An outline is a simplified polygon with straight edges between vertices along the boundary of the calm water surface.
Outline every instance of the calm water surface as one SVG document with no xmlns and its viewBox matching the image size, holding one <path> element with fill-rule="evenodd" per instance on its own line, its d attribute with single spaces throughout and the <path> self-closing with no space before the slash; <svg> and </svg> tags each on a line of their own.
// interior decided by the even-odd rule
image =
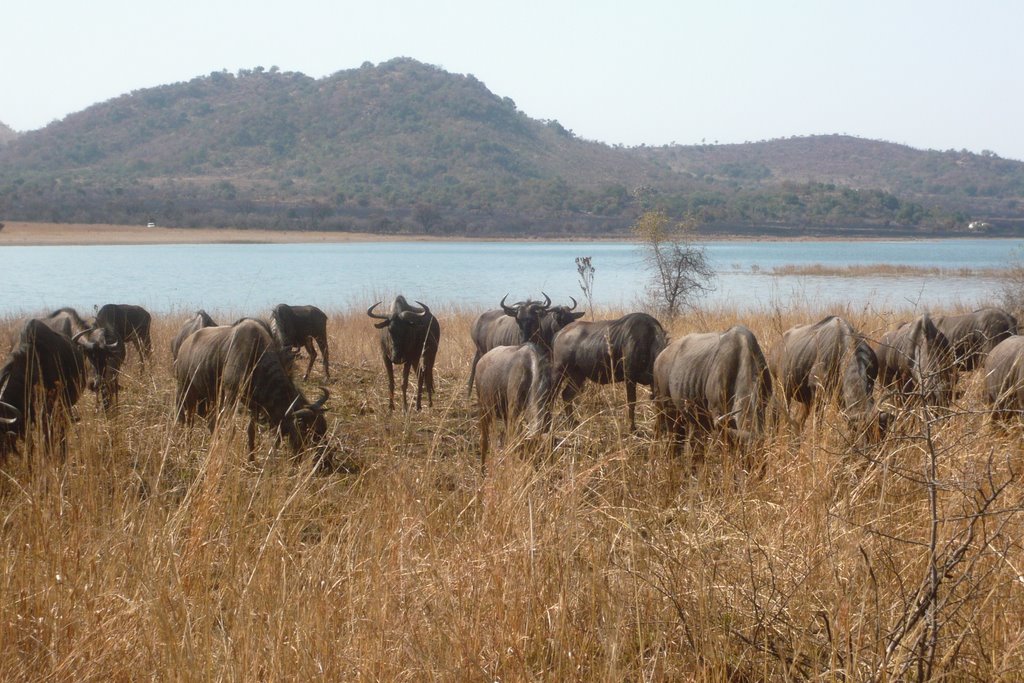
<svg viewBox="0 0 1024 683">
<path fill-rule="evenodd" d="M 558 301 L 581 296 L 575 264 L 576 256 L 591 256 L 595 267 L 595 304 L 628 307 L 643 299 L 647 278 L 640 247 L 632 243 L 381 242 L 338 244 L 85 246 L 0 247 L 0 315 L 19 315 L 70 305 L 91 312 L 93 305 L 109 302 L 137 302 L 155 312 L 186 311 L 205 306 L 209 311 L 260 312 L 279 302 L 312 303 L 328 309 L 362 307 L 400 292 L 433 305 L 493 307 L 507 291 L 512 301 L 546 292 Z M 876 307 L 980 302 L 998 290 L 998 283 L 984 278 L 848 278 L 769 275 L 772 268 L 792 264 L 899 264 L 975 269 L 1003 267 L 1019 256 L 1023 240 L 942 240 L 934 241 L 782 242 L 714 242 L 704 245 L 717 274 L 716 289 L 703 300 L 706 304 L 755 309 L 778 305 L 862 302 Z"/>
</svg>

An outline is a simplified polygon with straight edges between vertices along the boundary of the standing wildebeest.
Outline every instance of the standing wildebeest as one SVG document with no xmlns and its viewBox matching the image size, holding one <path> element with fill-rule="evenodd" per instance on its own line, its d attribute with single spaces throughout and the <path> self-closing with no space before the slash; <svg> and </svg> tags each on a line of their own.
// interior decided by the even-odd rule
<svg viewBox="0 0 1024 683">
<path fill-rule="evenodd" d="M 815 324 L 799 325 L 788 329 L 769 355 L 771 371 L 781 384 L 786 402 L 796 401 L 801 407 L 800 425 L 804 422 L 816 403 L 820 405 L 837 400 L 851 425 L 858 429 L 865 426 L 880 436 L 888 423 L 889 415 L 878 410 L 872 394 L 878 374 L 878 361 L 875 353 L 859 333 L 843 317 L 829 316 Z"/>
<path fill-rule="evenodd" d="M 273 309 L 271 317 L 271 327 L 281 346 L 286 349 L 304 347 L 310 357 L 304 379 L 308 378 L 317 355 L 313 343 L 314 339 L 322 354 L 325 378 L 329 380 L 329 350 L 327 336 L 327 316 L 322 310 L 314 306 L 293 306 L 285 304 L 279 304 Z"/>
<path fill-rule="evenodd" d="M 290 355 L 290 349 L 280 349 L 265 327 L 254 320 L 243 320 L 232 326 L 208 327 L 195 332 L 184 340 L 174 363 L 174 371 L 178 386 L 176 403 L 179 421 L 189 422 L 196 415 L 207 419 L 209 428 L 213 431 L 221 411 L 244 405 L 250 416 L 247 432 L 250 460 L 255 450 L 256 421 L 264 421 L 277 431 L 277 439 L 286 436 L 296 455 L 307 445 L 321 443 L 325 438 L 327 426 L 323 413 L 328 394 L 326 390 L 317 402 L 311 404 L 295 385 L 282 363 L 282 355 Z"/>
<path fill-rule="evenodd" d="M 947 407 L 952 403 L 957 376 L 953 350 L 949 340 L 938 329 L 927 312 L 913 320 L 901 323 L 897 328 L 886 333 L 875 347 L 879 365 L 879 379 L 883 386 L 893 386 L 899 393 L 920 395 L 926 405 Z"/>
<path fill-rule="evenodd" d="M 1014 335 L 1001 342 L 990 351 L 984 363 L 986 390 L 986 398 L 993 407 L 993 417 L 997 419 L 1007 419 L 1014 415 L 1021 415 L 1024 410 L 1024 336 Z"/>
<path fill-rule="evenodd" d="M 939 331 L 947 337 L 953 347 L 958 370 L 971 371 L 982 364 L 986 356 L 997 344 L 1018 333 L 1018 325 L 1015 317 L 998 308 L 984 308 L 972 312 L 959 315 L 935 316 L 934 322 Z"/>
<path fill-rule="evenodd" d="M 1013 414 L 1020 415 L 1024 412 L 1024 336 L 1014 335 L 1001 342 L 990 351 L 984 363 L 986 390 L 986 398 L 993 407 L 993 417 L 997 419 L 1009 419 Z"/>
<path fill-rule="evenodd" d="M 200 329 L 217 326 L 217 324 L 207 312 L 201 309 L 190 319 L 183 325 L 178 333 L 171 342 L 171 347 L 172 359 L 176 359 L 178 354 L 178 350 L 185 339 L 194 332 Z"/>
<path fill-rule="evenodd" d="M 550 429 L 551 417 L 551 406 L 555 389 L 550 360 L 549 352 L 539 344 L 529 342 L 516 346 L 499 346 L 483 354 L 478 363 L 478 378 L 476 383 L 478 400 L 481 458 L 481 468 L 485 469 L 489 443 L 490 425 L 496 419 L 501 419 L 506 425 L 506 440 L 517 419 L 525 414 L 530 436 L 540 434 Z"/>
<path fill-rule="evenodd" d="M 95 326 L 112 330 L 119 340 L 126 342 L 131 341 L 134 345 L 142 362 L 151 355 L 152 350 L 151 333 L 151 314 L 140 306 L 127 304 L 106 304 L 99 309 L 96 315 Z"/>
<path fill-rule="evenodd" d="M 629 428 L 635 431 L 636 384 L 651 386 L 653 379 L 652 371 L 656 357 L 666 347 L 667 339 L 664 329 L 656 319 L 646 313 L 630 313 L 616 320 L 590 322 L 576 321 L 563 328 L 555 337 L 553 347 L 553 363 L 556 381 L 565 384 L 562 394 L 567 416 L 573 417 L 573 401 L 588 379 L 597 383 L 626 382 Z"/>
<path fill-rule="evenodd" d="M 367 309 L 367 316 L 382 321 L 374 324 L 380 331 L 380 346 L 389 381 L 389 408 L 394 410 L 394 364 L 403 364 L 402 388 L 403 408 L 408 409 L 407 390 L 410 370 L 414 368 L 418 379 L 416 398 L 416 410 L 421 410 L 421 397 L 425 385 L 428 396 L 428 403 L 431 408 L 434 388 L 433 368 L 440 340 L 440 327 L 436 318 L 424 303 L 417 301 L 420 308 L 409 305 L 401 294 L 394 299 L 390 316 L 375 314 L 374 309 L 383 302 L 377 302 Z"/>
<path fill-rule="evenodd" d="M 544 293 L 545 303 L 528 300 L 508 306 L 505 302 L 507 295 L 502 299 L 499 310 L 488 311 L 480 315 L 471 327 L 471 335 L 475 348 L 466 395 L 471 395 L 478 362 L 486 352 L 499 346 L 514 346 L 530 341 L 537 343 L 549 350 L 558 331 L 567 324 L 583 316 L 584 312 L 573 312 L 577 305 L 574 298 L 572 308 L 564 306 L 552 307 L 550 298 Z"/>
<path fill-rule="evenodd" d="M 92 391 L 96 392 L 104 408 L 108 409 L 115 405 L 119 391 L 119 373 L 125 359 L 126 349 L 114 330 L 105 326 L 92 326 L 79 316 L 74 308 L 64 307 L 39 320 L 54 331 L 66 336 L 79 345 L 92 370 L 92 376 L 88 382 L 88 388 Z"/>
<path fill-rule="evenodd" d="M 85 364 L 81 348 L 66 336 L 53 330 L 42 321 L 34 319 L 28 321 L 22 331 L 18 343 L 0 370 L 0 456 L 13 449 L 18 438 L 24 437 L 30 425 L 38 422 L 41 426 L 46 449 L 51 451 L 56 444 L 65 453 L 64 433 L 71 416 L 71 409 L 78 399 L 84 380 Z"/>
<path fill-rule="evenodd" d="M 669 432 L 676 446 L 680 445 L 690 433 L 697 429 L 707 436 L 720 429 L 727 441 L 747 442 L 760 435 L 764 429 L 766 414 L 772 391 L 771 376 L 757 339 L 749 329 L 741 325 L 737 325 L 722 333 L 700 333 L 687 335 L 670 343 L 655 360 L 653 392 L 657 412 L 657 433 Z"/>
</svg>

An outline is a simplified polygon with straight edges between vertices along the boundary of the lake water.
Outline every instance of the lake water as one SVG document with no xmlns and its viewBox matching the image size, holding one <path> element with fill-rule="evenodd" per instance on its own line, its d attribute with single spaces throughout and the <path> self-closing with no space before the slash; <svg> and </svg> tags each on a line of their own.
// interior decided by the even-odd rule
<svg viewBox="0 0 1024 683">
<path fill-rule="evenodd" d="M 438 306 L 494 307 L 507 291 L 511 302 L 546 292 L 558 302 L 581 296 L 574 257 L 591 256 L 595 269 L 595 305 L 632 307 L 643 298 L 647 279 L 641 248 L 634 243 L 496 242 L 379 242 L 371 243 L 224 245 L 67 246 L 0 247 L 0 315 L 21 315 L 69 305 L 91 313 L 94 304 L 113 302 L 139 303 L 154 312 L 190 311 L 202 306 L 211 312 L 260 313 L 279 302 L 312 303 L 329 310 L 363 306 L 398 293 Z M 906 264 L 925 267 L 985 269 L 1005 266 L 1021 255 L 1022 240 L 937 240 L 933 241 L 713 242 L 704 245 L 717 275 L 715 290 L 701 301 L 707 305 L 732 305 L 751 310 L 775 305 L 848 303 L 887 307 L 981 302 L 998 290 L 998 283 L 986 278 L 868 277 L 849 278 L 770 275 L 772 268 L 793 264 Z"/>
</svg>

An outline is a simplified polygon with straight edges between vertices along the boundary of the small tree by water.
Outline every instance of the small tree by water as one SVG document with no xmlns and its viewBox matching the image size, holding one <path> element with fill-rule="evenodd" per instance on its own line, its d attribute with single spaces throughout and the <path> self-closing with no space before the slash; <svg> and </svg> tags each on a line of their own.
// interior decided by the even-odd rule
<svg viewBox="0 0 1024 683">
<path fill-rule="evenodd" d="M 713 290 L 714 272 L 707 258 L 704 248 L 694 243 L 694 237 L 699 220 L 695 216 L 689 215 L 673 225 L 664 211 L 647 211 L 637 220 L 632 229 L 634 234 L 640 241 L 645 251 L 645 260 L 651 272 L 648 293 L 660 313 L 670 318 L 675 317 L 685 308 L 692 307 L 697 298 Z"/>
<path fill-rule="evenodd" d="M 593 320 L 593 295 L 594 277 L 596 270 L 592 263 L 592 257 L 588 256 L 576 257 L 575 260 L 579 277 L 579 284 L 588 305 L 588 310 L 591 314 Z"/>
</svg>

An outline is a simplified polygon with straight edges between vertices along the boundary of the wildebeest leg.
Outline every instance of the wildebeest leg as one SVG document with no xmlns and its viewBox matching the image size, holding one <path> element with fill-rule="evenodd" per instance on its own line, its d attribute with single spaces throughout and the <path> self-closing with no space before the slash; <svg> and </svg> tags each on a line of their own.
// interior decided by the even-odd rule
<svg viewBox="0 0 1024 683">
<path fill-rule="evenodd" d="M 481 473 L 486 475 L 486 460 L 489 447 L 489 432 L 491 419 L 489 415 L 484 411 L 480 418 L 479 424 L 480 436 L 481 464 Z"/>
<path fill-rule="evenodd" d="M 477 364 L 482 356 L 482 354 L 479 349 L 475 353 L 471 365 L 471 369 L 469 379 L 467 385 L 467 398 L 472 398 L 472 389 L 474 381 Z"/>
<path fill-rule="evenodd" d="M 416 407 L 417 412 L 421 410 L 421 398 L 424 386 L 424 371 L 421 365 L 417 365 L 415 369 L 416 370 L 417 380 Z"/>
<path fill-rule="evenodd" d="M 255 417 L 251 416 L 248 422 L 247 429 L 248 458 L 250 463 L 254 461 L 255 449 L 256 423 Z"/>
<path fill-rule="evenodd" d="M 408 410 L 407 394 L 409 374 L 412 368 L 412 364 L 407 362 L 408 363 L 403 364 L 402 390 L 403 396 L 403 409 Z"/>
<path fill-rule="evenodd" d="M 385 355 L 384 362 L 388 378 L 389 392 L 389 408 L 393 413 L 394 407 L 394 394 L 395 388 L 393 363 L 390 358 Z"/>
<path fill-rule="evenodd" d="M 583 382 L 583 378 L 578 378 L 572 374 L 565 375 L 565 386 L 562 392 L 562 396 L 564 403 L 564 413 L 566 418 L 570 424 L 575 424 L 574 404 L 574 400 L 581 390 Z"/>
<path fill-rule="evenodd" d="M 328 342 L 325 336 L 317 336 L 315 339 L 322 356 L 325 378 L 330 379 L 329 368 L 329 349 Z"/>
<path fill-rule="evenodd" d="M 307 369 L 304 375 L 303 379 L 308 380 L 311 370 L 317 356 L 316 350 L 313 344 L 313 340 L 311 338 L 307 338 L 304 343 L 304 347 L 308 354 L 309 358 Z"/>
<path fill-rule="evenodd" d="M 636 383 L 628 379 L 625 380 L 626 388 L 628 412 L 629 424 L 629 428 L 632 433 L 636 431 L 635 417 L 636 399 Z"/>
</svg>

